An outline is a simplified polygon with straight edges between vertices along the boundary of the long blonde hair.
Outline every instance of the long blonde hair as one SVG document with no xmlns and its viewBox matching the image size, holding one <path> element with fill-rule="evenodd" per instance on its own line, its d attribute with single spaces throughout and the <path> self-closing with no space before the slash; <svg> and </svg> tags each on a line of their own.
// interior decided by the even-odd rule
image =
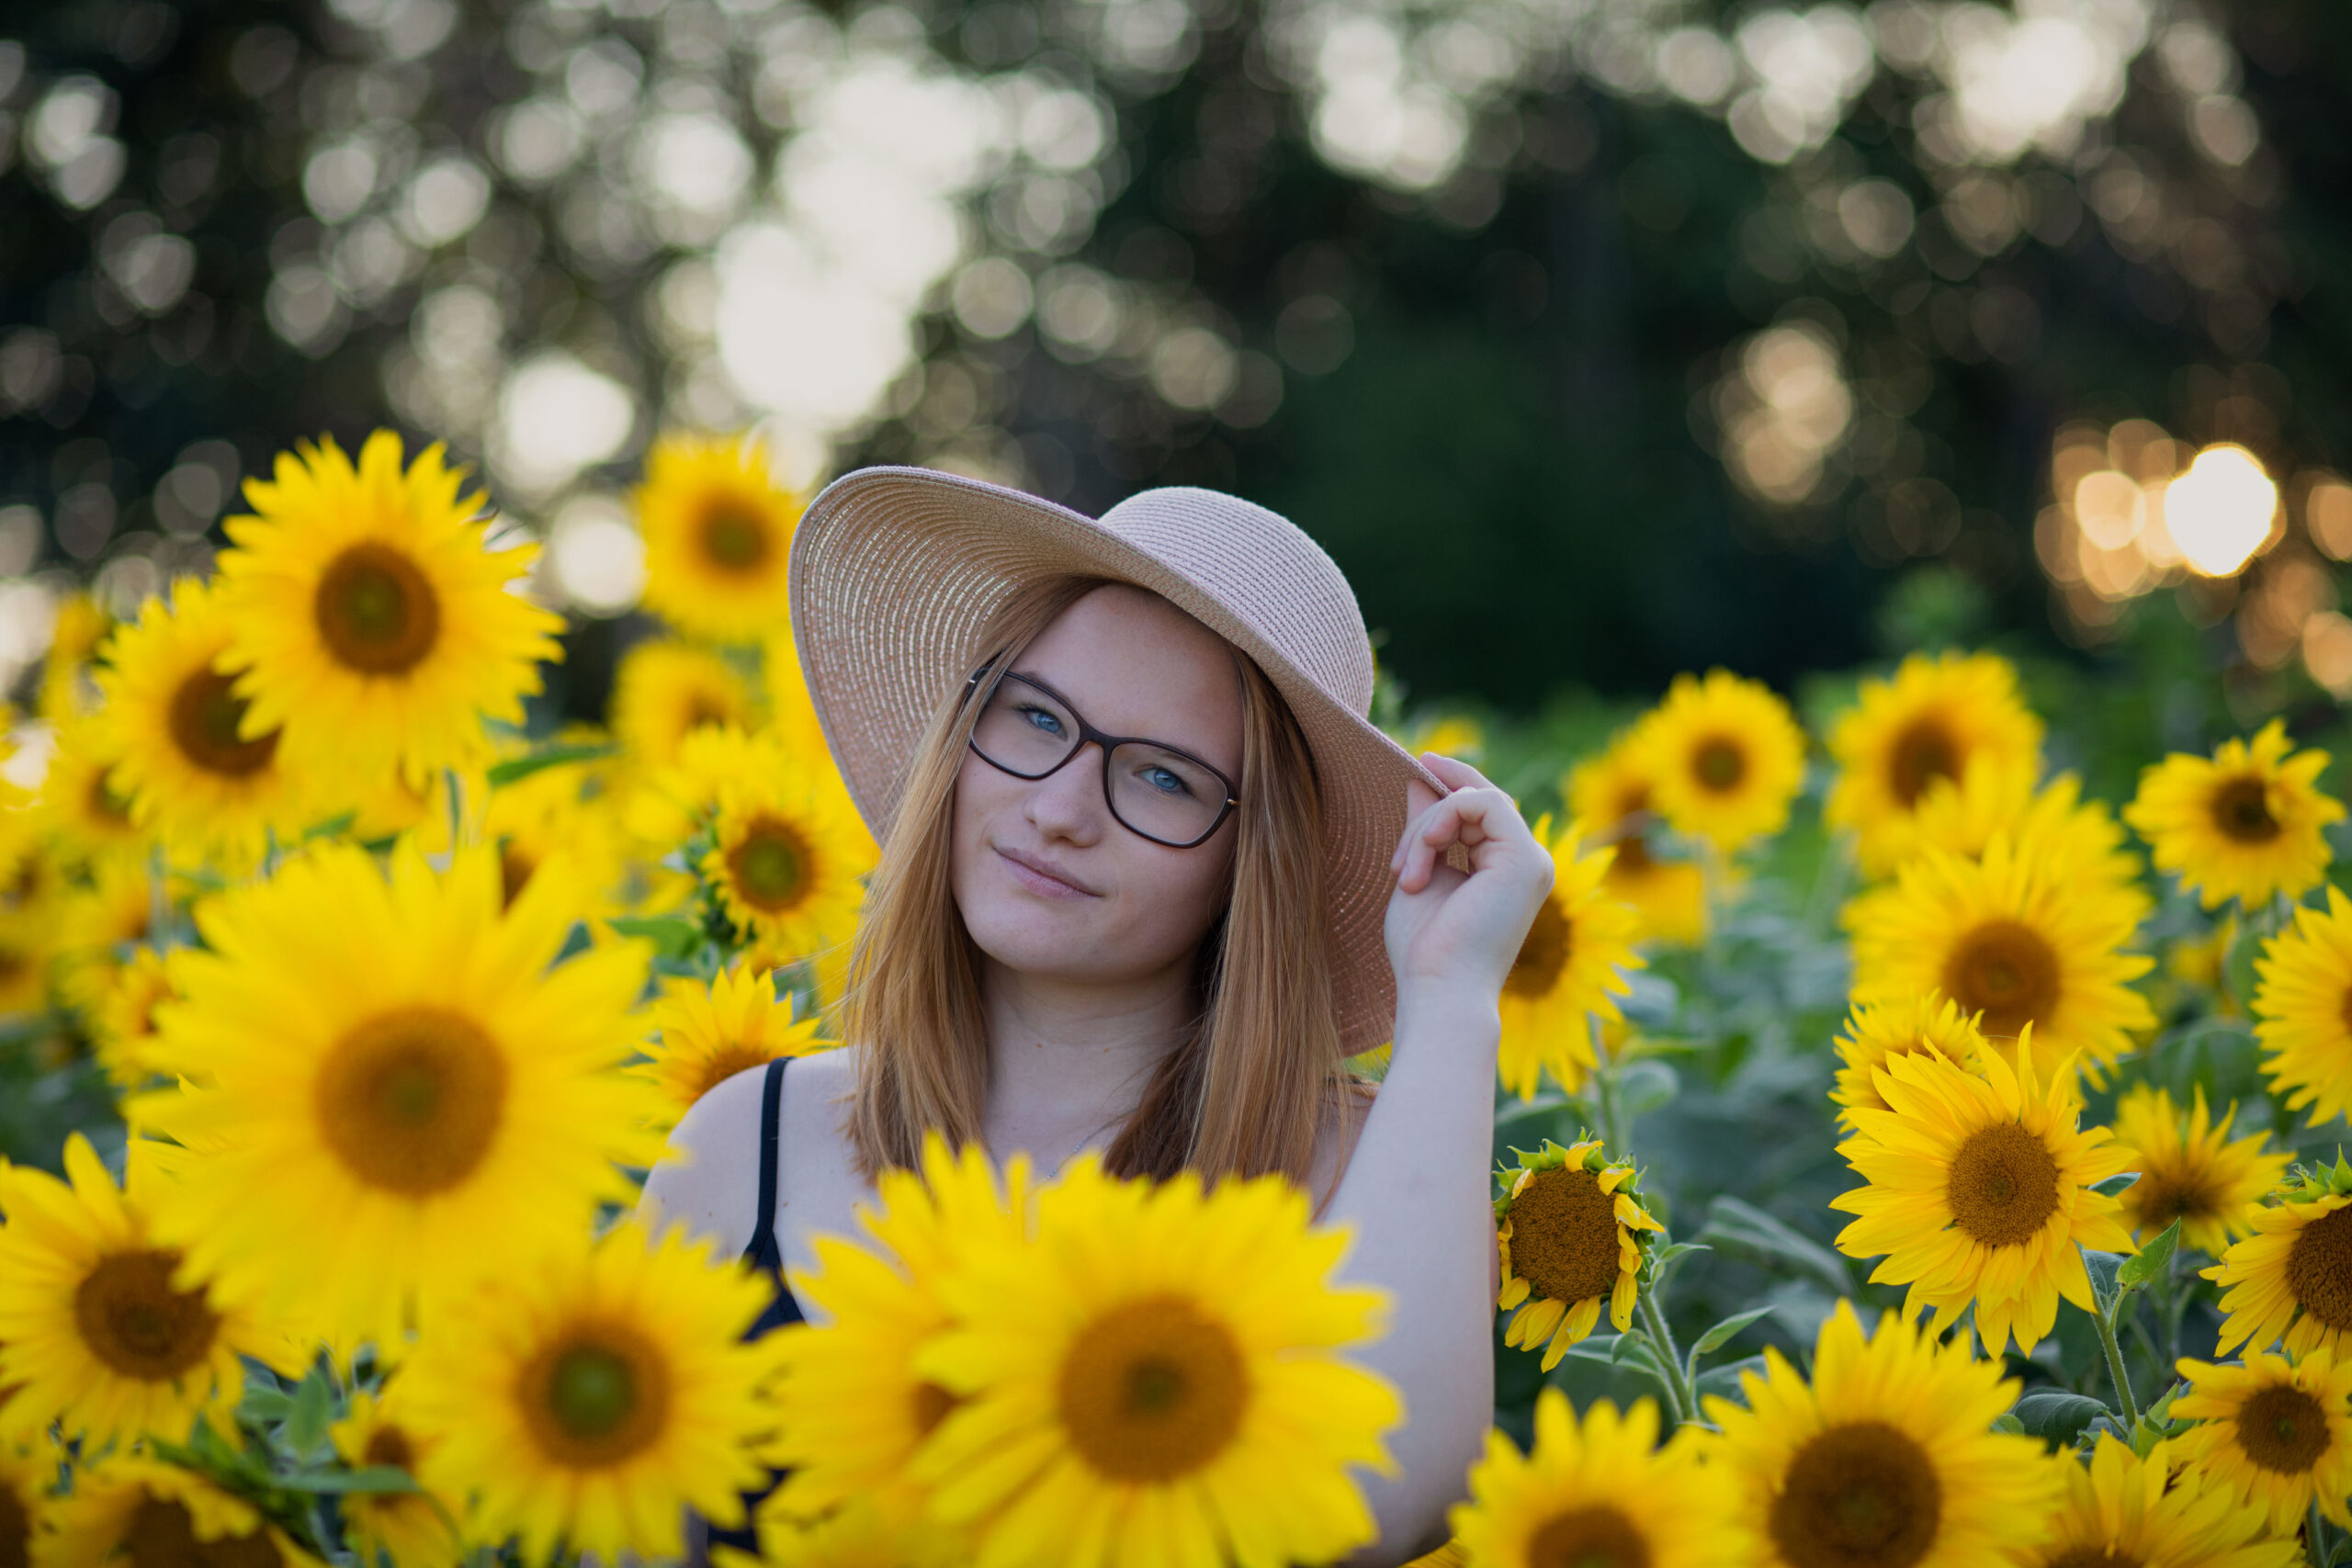
<svg viewBox="0 0 2352 1568">
<path fill-rule="evenodd" d="M 1230 902 L 1201 946 L 1196 981 L 1201 1006 L 1187 1037 L 1161 1061 L 1104 1158 L 1114 1174 L 1165 1179 L 1189 1168 L 1210 1179 L 1280 1172 L 1305 1182 L 1327 1111 L 1358 1089 L 1343 1066 L 1329 974 L 1319 863 L 1318 807 L 1310 751 L 1286 703 L 1254 661 L 1234 649 L 1242 708 L 1242 758 Z M 849 1128 L 864 1174 L 916 1164 L 925 1133 L 937 1130 L 955 1146 L 981 1139 L 989 1066 L 977 951 L 953 897 L 950 874 L 953 795 L 981 683 L 951 691 L 936 710 L 914 755 L 853 951 L 842 1019 L 843 1038 L 861 1049 Z M 1006 667 L 1062 613 L 1106 580 L 1059 575 L 1018 590 L 981 631 L 967 662 Z"/>
</svg>

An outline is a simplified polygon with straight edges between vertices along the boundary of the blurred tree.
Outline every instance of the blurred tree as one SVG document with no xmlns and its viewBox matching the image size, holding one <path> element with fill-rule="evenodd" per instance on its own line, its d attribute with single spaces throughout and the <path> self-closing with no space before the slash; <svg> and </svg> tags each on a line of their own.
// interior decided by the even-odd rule
<svg viewBox="0 0 2352 1568">
<path fill-rule="evenodd" d="M 553 539 L 545 589 L 601 627 L 628 597 L 602 517 L 657 428 L 762 423 L 806 478 L 861 461 L 935 461 L 1095 508 L 1149 482 L 1227 485 L 1289 512 L 1330 546 L 1416 690 L 1525 704 L 1563 680 L 1628 690 L 1717 660 L 1780 680 L 1868 655 L 1886 582 L 1926 563 L 1976 585 L 1996 631 L 2097 646 L 2133 612 L 2037 563 L 2035 521 L 2052 499 L 2052 436 L 2066 421 L 2150 417 L 2182 442 L 2243 441 L 2280 478 L 2343 465 L 2348 168 L 2339 124 L 2352 22 L 2324 0 L 2201 9 L 2170 0 L 2051 0 L 2030 10 L 1891 0 L 1868 6 L 1406 5 L 1363 0 L 1019 0 L 812 7 L 788 0 L 82 0 L 19 7 L 0 43 L 0 580 L 62 570 L 124 608 L 179 570 L 198 570 L 236 480 L 295 438 L 394 423 L 481 465 L 496 500 Z M 2273 605 L 2270 669 L 2333 592 L 2290 483 L 2288 540 L 2245 581 Z M 598 703 L 594 659 L 566 700 L 583 713 Z"/>
</svg>

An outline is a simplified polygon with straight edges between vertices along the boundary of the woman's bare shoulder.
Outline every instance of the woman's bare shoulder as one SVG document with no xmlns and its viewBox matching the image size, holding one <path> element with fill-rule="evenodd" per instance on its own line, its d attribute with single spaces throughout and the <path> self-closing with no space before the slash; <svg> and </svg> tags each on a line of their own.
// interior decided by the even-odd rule
<svg viewBox="0 0 2352 1568">
<path fill-rule="evenodd" d="M 764 1067 L 752 1067 L 733 1075 L 705 1093 L 686 1112 L 670 1136 L 662 1157 L 647 1178 L 638 1213 L 654 1229 L 682 1224 L 692 1235 L 713 1237 L 726 1256 L 741 1252 L 748 1244 L 756 1217 L 759 1150 Z"/>
</svg>

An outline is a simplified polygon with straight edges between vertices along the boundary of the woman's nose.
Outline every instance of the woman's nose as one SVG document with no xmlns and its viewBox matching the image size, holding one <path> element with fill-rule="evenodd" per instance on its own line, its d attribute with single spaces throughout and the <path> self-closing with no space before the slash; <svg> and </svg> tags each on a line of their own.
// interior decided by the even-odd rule
<svg viewBox="0 0 2352 1568">
<path fill-rule="evenodd" d="M 1061 768 L 1032 784 L 1026 805 L 1027 816 L 1042 833 L 1086 844 L 1101 835 L 1106 812 L 1101 773 L 1105 759 L 1101 745 L 1088 740 Z"/>
</svg>

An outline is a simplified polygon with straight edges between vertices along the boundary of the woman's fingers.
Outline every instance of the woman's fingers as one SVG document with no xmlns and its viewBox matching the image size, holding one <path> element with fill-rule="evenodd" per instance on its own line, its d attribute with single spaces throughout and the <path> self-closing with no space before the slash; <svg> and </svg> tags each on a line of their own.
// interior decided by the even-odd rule
<svg viewBox="0 0 2352 1568">
<path fill-rule="evenodd" d="M 1410 827 L 1397 856 L 1392 863 L 1399 872 L 1399 886 L 1408 893 L 1417 893 L 1426 886 L 1435 865 L 1448 846 L 1458 841 L 1471 850 L 1493 837 L 1497 812 L 1508 812 L 1515 821 L 1518 808 L 1500 791 L 1489 786 L 1458 789 L 1437 803 Z"/>
<path fill-rule="evenodd" d="M 1489 788 L 1496 787 L 1478 770 L 1467 763 L 1434 751 L 1424 751 L 1419 759 L 1433 774 L 1452 788 Z"/>
</svg>

